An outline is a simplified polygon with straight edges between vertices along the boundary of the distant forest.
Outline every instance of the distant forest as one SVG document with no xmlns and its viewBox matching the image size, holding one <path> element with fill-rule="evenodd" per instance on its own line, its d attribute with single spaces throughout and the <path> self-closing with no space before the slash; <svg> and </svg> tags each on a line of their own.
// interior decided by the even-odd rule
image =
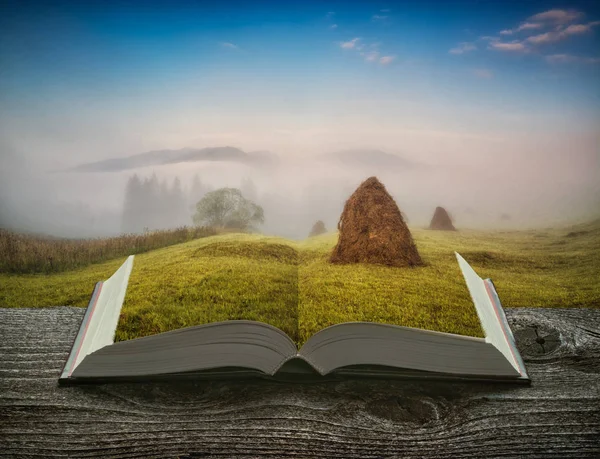
<svg viewBox="0 0 600 459">
<path fill-rule="evenodd" d="M 214 190 L 211 186 L 202 182 L 198 175 L 195 175 L 189 188 L 182 185 L 181 180 L 176 176 L 171 184 L 164 180 L 159 180 L 154 173 L 151 177 L 141 178 L 136 174 L 129 177 L 125 191 L 125 197 L 122 218 L 122 233 L 139 233 L 149 230 L 164 230 L 193 225 L 192 216 L 195 212 L 195 205 L 209 192 Z M 257 198 L 256 187 L 251 179 L 245 178 L 242 182 L 240 188 L 244 196 L 254 202 Z"/>
<path fill-rule="evenodd" d="M 195 176 L 188 191 L 182 184 L 179 178 L 175 177 L 170 185 L 164 180 L 160 181 L 154 173 L 150 178 L 141 178 L 135 173 L 128 180 L 125 192 L 125 198 L 122 219 L 122 231 L 126 233 L 138 233 L 147 230 L 156 230 L 174 228 L 192 224 L 191 217 L 194 211 L 195 204 L 208 192 L 213 189 L 202 183 L 199 177 Z"/>
</svg>

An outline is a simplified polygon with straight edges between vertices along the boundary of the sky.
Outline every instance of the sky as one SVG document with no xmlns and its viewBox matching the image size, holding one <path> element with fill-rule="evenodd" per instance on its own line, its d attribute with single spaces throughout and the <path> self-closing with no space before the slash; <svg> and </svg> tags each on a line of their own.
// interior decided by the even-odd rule
<svg viewBox="0 0 600 459">
<path fill-rule="evenodd" d="M 496 172 L 498 182 L 517 171 L 523 183 L 540 174 L 536 194 L 561 181 L 581 185 L 580 193 L 600 193 L 600 4 L 595 1 L 465 1 L 345 2 L 337 1 L 271 2 L 136 2 L 130 1 L 40 2 L 0 0 L 0 159 L 12 178 L 16 169 L 38 181 L 47 172 L 86 162 L 130 155 L 156 149 L 231 145 L 247 150 L 269 150 L 287 158 L 307 158 L 344 148 L 377 148 L 434 166 L 479 167 L 479 171 Z M 55 196 L 65 199 L 79 195 L 68 190 Z"/>
</svg>

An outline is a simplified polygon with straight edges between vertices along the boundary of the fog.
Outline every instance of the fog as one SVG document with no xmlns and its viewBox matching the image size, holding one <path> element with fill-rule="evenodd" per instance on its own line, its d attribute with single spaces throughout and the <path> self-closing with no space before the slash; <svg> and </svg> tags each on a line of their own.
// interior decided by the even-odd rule
<svg viewBox="0 0 600 459">
<path fill-rule="evenodd" d="M 263 149 L 272 151 L 280 159 L 277 164 L 258 167 L 223 161 L 181 163 L 111 172 L 77 173 L 63 170 L 84 162 L 111 157 L 110 153 L 81 156 L 44 148 L 43 141 L 36 144 L 14 141 L 10 144 L 0 138 L 0 228 L 66 237 L 94 237 L 116 235 L 122 231 L 122 218 L 126 183 L 133 173 L 142 178 L 154 175 L 170 183 L 178 176 L 185 191 L 189 191 L 194 175 L 211 188 L 230 187 L 243 188 L 242 183 L 251 180 L 255 188 L 252 198 L 265 209 L 265 222 L 260 232 L 296 239 L 305 238 L 316 220 L 323 220 L 328 230 L 335 229 L 345 201 L 362 180 L 374 175 L 382 181 L 408 219 L 409 226 L 422 227 L 428 224 L 436 206 L 442 205 L 452 214 L 457 228 L 531 228 L 567 224 L 597 217 L 600 206 L 600 161 L 598 133 L 567 137 L 556 135 L 484 138 L 438 133 L 401 132 L 394 137 L 353 138 L 357 133 L 348 132 L 339 136 L 340 142 L 328 141 L 321 144 L 312 136 L 310 148 L 285 150 L 283 145 L 266 142 Z M 192 147 L 232 145 L 247 151 L 260 147 L 254 140 L 245 145 L 243 139 L 222 135 L 205 144 L 186 144 Z M 380 163 L 375 148 L 398 156 L 412 163 L 411 167 L 393 167 Z M 325 154 L 350 147 L 361 161 L 346 161 L 339 155 L 325 159 Z M 152 144 L 157 148 L 180 148 L 181 144 Z M 145 150 L 135 150 L 121 155 L 126 156 L 140 153 Z M 188 224 L 192 223 L 190 210 Z"/>
</svg>

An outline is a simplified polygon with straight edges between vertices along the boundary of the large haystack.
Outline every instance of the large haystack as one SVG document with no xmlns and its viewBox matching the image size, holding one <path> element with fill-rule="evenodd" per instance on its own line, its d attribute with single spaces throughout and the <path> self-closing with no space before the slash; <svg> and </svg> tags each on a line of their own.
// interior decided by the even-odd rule
<svg viewBox="0 0 600 459">
<path fill-rule="evenodd" d="M 423 264 L 408 228 L 402 217 L 400 210 L 381 182 L 375 177 L 370 177 L 359 186 L 346 202 L 338 224 L 339 234 L 339 240 L 330 258 L 331 263 L 368 263 L 399 267 L 416 266 Z"/>
<path fill-rule="evenodd" d="M 433 217 L 431 221 L 429 229 L 435 230 L 452 231 L 456 231 L 456 229 L 453 225 L 452 221 L 447 211 L 442 207 L 437 206 L 435 210 Z"/>
<path fill-rule="evenodd" d="M 319 220 L 313 226 L 309 234 L 309 237 L 317 236 L 326 233 L 326 229 L 323 221 Z"/>
</svg>

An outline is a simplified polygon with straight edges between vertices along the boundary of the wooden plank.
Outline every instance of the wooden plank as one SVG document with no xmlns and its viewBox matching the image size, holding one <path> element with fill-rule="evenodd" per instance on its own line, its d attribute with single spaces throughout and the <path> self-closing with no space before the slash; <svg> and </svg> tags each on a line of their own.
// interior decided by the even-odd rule
<svg viewBox="0 0 600 459">
<path fill-rule="evenodd" d="M 182 457 L 325 457 L 329 458 L 458 457 L 600 457 L 600 310 L 574 309 L 506 309 L 506 314 L 533 383 L 529 386 L 492 383 L 355 380 L 328 383 L 236 382 L 210 382 L 194 381 L 59 387 L 57 381 L 85 310 L 77 308 L 62 307 L 42 309 L 0 309 L 0 457 Z"/>
</svg>

